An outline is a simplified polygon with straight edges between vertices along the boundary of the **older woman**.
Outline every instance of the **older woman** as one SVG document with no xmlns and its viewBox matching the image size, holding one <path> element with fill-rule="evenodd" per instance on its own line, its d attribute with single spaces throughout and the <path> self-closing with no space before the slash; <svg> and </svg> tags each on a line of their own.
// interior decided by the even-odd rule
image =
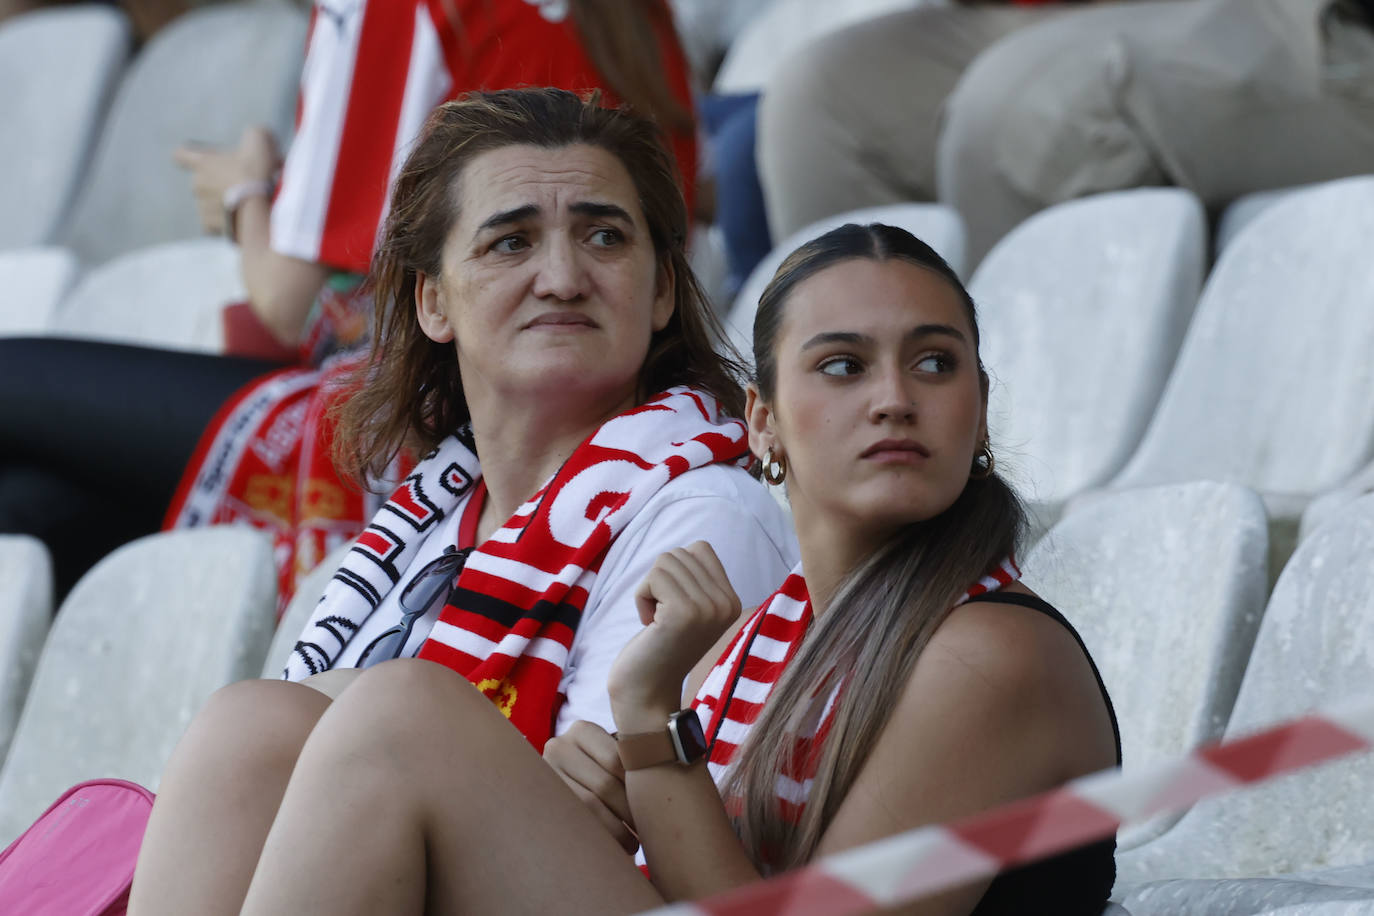
<svg viewBox="0 0 1374 916">
<path fill-rule="evenodd" d="M 685 261 L 686 212 L 671 159 L 650 122 L 555 89 L 482 94 L 437 109 L 397 180 L 374 274 L 379 305 L 371 360 L 339 416 L 341 453 L 358 471 L 383 469 L 407 445 L 425 455 L 362 535 L 329 586 L 287 666 L 289 679 L 315 675 L 311 683 L 247 682 L 220 691 L 192 725 L 167 768 L 138 866 L 131 912 L 236 912 L 299 751 L 330 702 L 362 668 L 392 659 L 477 686 L 536 749 L 577 719 L 611 724 L 605 674 L 620 648 L 641 628 L 633 592 L 661 551 L 699 538 L 713 544 L 736 591 L 758 601 L 790 564 L 795 550 L 778 508 L 741 466 L 748 458 L 742 396 L 728 363 L 713 351 L 714 322 Z"/>
<path fill-rule="evenodd" d="M 394 665 L 365 672 L 318 726 L 300 757 L 250 887 L 243 913 L 635 913 L 665 901 L 703 897 L 919 825 L 973 813 L 1119 762 L 1119 741 L 1109 699 L 1081 642 L 1061 614 L 1019 583 L 1012 557 L 1023 517 L 1016 496 L 995 473 L 986 422 L 987 377 L 980 362 L 973 302 L 939 255 L 898 228 L 849 225 L 808 244 L 786 261 L 762 298 L 753 336 L 758 378 L 749 398 L 750 439 L 770 480 L 788 485 L 803 563 L 757 611 L 743 620 L 709 547 L 693 544 L 662 556 L 637 591 L 646 627 L 622 650 L 608 677 L 617 735 L 587 724 L 551 742 L 546 756 L 597 790 L 596 802 L 634 826 L 653 880 L 647 881 L 601 825 L 598 806 L 581 804 L 474 693 L 431 667 Z M 900 912 L 927 914 L 1100 913 L 1113 883 L 1113 843 L 1107 841 L 912 905 Z"/>
</svg>

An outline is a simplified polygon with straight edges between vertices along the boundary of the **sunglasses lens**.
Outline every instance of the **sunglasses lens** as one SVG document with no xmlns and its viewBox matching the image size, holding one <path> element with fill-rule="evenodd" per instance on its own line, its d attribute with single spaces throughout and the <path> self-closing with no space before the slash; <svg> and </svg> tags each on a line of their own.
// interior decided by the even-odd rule
<svg viewBox="0 0 1374 916">
<path fill-rule="evenodd" d="M 403 648 L 408 631 L 399 627 L 393 627 L 375 640 L 364 652 L 359 661 L 359 667 L 363 667 L 370 663 L 378 663 L 398 657 Z"/>
</svg>

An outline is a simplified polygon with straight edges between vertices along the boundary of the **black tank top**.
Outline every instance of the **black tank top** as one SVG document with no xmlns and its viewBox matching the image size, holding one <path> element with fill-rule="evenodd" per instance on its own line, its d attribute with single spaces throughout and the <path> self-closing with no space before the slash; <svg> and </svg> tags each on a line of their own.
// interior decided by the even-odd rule
<svg viewBox="0 0 1374 916">
<path fill-rule="evenodd" d="M 971 916 L 1005 916 L 1009 914 L 1055 914 L 1059 916 L 1099 916 L 1106 906 L 1115 878 L 1115 841 L 1114 837 L 1001 873 L 992 883 Z M 1088 661 L 1108 712 L 1113 732 L 1117 766 L 1121 764 L 1121 740 L 1116 714 L 1099 672 L 1080 636 L 1064 616 L 1048 603 L 1035 596 L 997 591 L 979 596 L 976 601 L 1018 605 L 1043 613 L 1063 626 L 1079 645 Z"/>
</svg>

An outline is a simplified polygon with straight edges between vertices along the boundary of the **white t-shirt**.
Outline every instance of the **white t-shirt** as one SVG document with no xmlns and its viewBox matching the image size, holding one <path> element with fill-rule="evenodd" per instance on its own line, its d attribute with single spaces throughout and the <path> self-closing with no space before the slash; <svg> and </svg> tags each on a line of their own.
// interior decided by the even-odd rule
<svg viewBox="0 0 1374 916">
<path fill-rule="evenodd" d="M 667 483 L 650 499 L 610 546 L 591 590 L 573 641 L 558 690 L 566 698 L 556 717 L 554 734 L 560 734 L 577 720 L 590 720 L 609 730 L 614 729 L 606 687 L 608 670 L 621 649 L 641 628 L 633 593 L 661 553 L 703 539 L 712 545 L 745 609 L 752 609 L 778 587 L 798 560 L 798 551 L 789 520 L 763 486 L 740 469 L 716 464 L 688 471 Z M 401 579 L 343 649 L 334 667 L 355 667 L 364 648 L 401 618 L 399 594 L 417 572 L 456 540 L 465 500 L 424 540 Z M 442 610 L 439 599 L 416 623 L 401 656 L 415 656 Z"/>
</svg>

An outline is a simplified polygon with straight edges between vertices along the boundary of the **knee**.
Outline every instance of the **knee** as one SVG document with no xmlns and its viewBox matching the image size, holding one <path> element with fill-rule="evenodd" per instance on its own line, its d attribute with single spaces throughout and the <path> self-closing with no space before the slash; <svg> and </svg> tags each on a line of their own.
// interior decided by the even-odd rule
<svg viewBox="0 0 1374 916">
<path fill-rule="evenodd" d="M 329 704 L 329 699 L 319 692 L 298 684 L 281 681 L 251 680 L 231 684 L 215 692 L 195 718 L 178 748 L 177 757 L 198 767 L 212 766 L 243 774 L 280 770 L 289 773 L 310 733 Z"/>
<path fill-rule="evenodd" d="M 413 746 L 417 736 L 423 735 L 429 744 L 447 735 L 468 737 L 472 723 L 494 716 L 508 728 L 490 702 L 465 679 L 447 667 L 426 660 L 396 659 L 365 669 L 337 700 L 327 723 L 333 739 L 342 743 L 378 747 L 389 745 Z"/>
</svg>

